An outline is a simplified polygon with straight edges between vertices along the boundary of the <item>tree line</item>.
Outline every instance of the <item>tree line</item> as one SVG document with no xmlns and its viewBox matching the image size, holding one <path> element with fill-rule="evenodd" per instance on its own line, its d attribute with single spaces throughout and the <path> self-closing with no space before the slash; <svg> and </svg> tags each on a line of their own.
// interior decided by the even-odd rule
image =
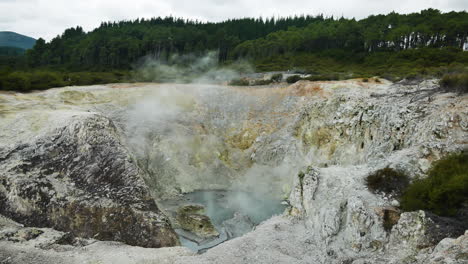
<svg viewBox="0 0 468 264">
<path fill-rule="evenodd" d="M 109 22 L 102 23 L 100 27 L 86 34 L 81 27 L 67 29 L 62 35 L 56 37 L 47 43 L 43 39 L 39 39 L 33 49 L 27 53 L 29 67 L 53 66 L 65 67 L 72 70 L 129 69 L 144 56 L 151 56 L 156 59 L 163 60 L 169 60 L 173 54 L 201 54 L 212 49 L 218 51 L 220 61 L 227 60 L 232 50 L 240 43 L 246 40 L 259 38 L 277 30 L 284 30 L 292 26 L 303 27 L 321 18 L 309 16 L 263 19 L 253 19 L 249 18 L 229 20 L 219 23 L 204 23 L 197 21 L 178 19 L 172 17 L 147 19 L 138 19 L 131 21 Z"/>
<path fill-rule="evenodd" d="M 419 13 L 403 14 L 391 13 L 387 15 L 370 16 L 365 19 L 359 20 L 342 18 L 338 19 L 329 18 L 314 22 L 302 28 L 292 27 L 285 31 L 281 30 L 270 34 L 263 38 L 246 41 L 236 46 L 232 52 L 233 57 L 265 57 L 280 54 L 302 52 L 314 53 L 326 50 L 341 50 L 351 53 L 369 53 L 381 51 L 389 51 L 396 52 L 411 49 L 429 47 L 434 48 L 453 47 L 461 50 L 463 46 L 468 40 L 468 12 L 458 12 L 442 13 L 438 10 L 428 9 Z"/>
<path fill-rule="evenodd" d="M 248 61 L 259 71 L 293 70 L 302 73 L 309 73 L 320 79 L 340 79 L 377 76 L 393 80 L 423 76 L 442 76 L 452 72 L 450 83 L 466 83 L 468 60 L 468 52 L 463 52 L 463 46 L 468 44 L 468 13 L 464 11 L 443 13 L 435 9 L 427 9 L 417 13 L 405 14 L 391 13 L 384 15 L 372 15 L 362 20 L 322 16 L 296 16 L 280 18 L 251 18 L 235 19 L 214 23 L 170 17 L 132 20 L 115 22 L 105 22 L 91 32 L 86 32 L 79 26 L 68 29 L 47 43 L 43 38 L 38 39 L 34 47 L 26 52 L 9 48 L 0 49 L 0 89 L 13 89 L 20 90 L 43 89 L 55 86 L 134 81 L 148 81 L 134 72 L 149 60 L 169 64 L 179 62 L 184 57 L 183 65 L 188 65 L 199 56 L 216 50 L 218 65 L 228 65 L 241 61 Z M 156 79 L 166 79 L 164 75 Z"/>
<path fill-rule="evenodd" d="M 361 20 L 318 16 L 301 16 L 282 18 L 234 19 L 218 23 L 205 23 L 197 21 L 178 19 L 173 17 L 102 23 L 100 27 L 88 33 L 84 32 L 81 27 L 67 29 L 63 34 L 46 43 L 43 39 L 39 39 L 33 49 L 26 53 L 28 67 L 56 66 L 74 70 L 92 70 L 129 69 L 143 57 L 148 56 L 161 60 L 169 60 L 173 54 L 203 53 L 209 50 L 217 50 L 220 62 L 242 58 L 262 58 L 286 54 L 294 54 L 299 52 L 318 53 L 330 50 L 339 50 L 354 55 L 385 51 L 397 52 L 403 50 L 427 47 L 434 48 L 453 47 L 461 50 L 468 37 L 468 13 L 464 11 L 444 13 L 434 9 L 428 9 L 418 13 L 406 14 L 391 13 L 386 15 L 373 15 Z"/>
</svg>

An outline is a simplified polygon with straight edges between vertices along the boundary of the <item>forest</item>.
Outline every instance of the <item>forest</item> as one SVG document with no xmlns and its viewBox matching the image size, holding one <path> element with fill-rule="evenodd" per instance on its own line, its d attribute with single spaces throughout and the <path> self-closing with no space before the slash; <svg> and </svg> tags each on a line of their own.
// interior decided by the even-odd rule
<svg viewBox="0 0 468 264">
<path fill-rule="evenodd" d="M 80 27 L 70 28 L 48 42 L 41 38 L 37 40 L 35 46 L 24 54 L 9 50 L 0 50 L 0 89 L 42 89 L 59 85 L 68 85 L 126 81 L 139 81 L 132 72 L 139 68 L 148 58 L 170 64 L 175 55 L 193 54 L 201 56 L 210 51 L 216 51 L 219 65 L 227 65 L 240 60 L 251 62 L 256 71 L 288 70 L 316 74 L 332 74 L 338 78 L 380 76 L 391 79 L 429 75 L 440 77 L 447 73 L 465 71 L 468 64 L 468 52 L 462 51 L 468 40 L 468 15 L 467 11 L 443 13 L 434 9 L 427 9 L 418 13 L 400 14 L 393 12 L 386 15 L 372 15 L 362 20 L 322 16 L 299 16 L 280 18 L 253 18 L 233 19 L 217 23 L 203 22 L 172 17 L 113 22 L 105 22 L 91 32 L 86 32 Z M 49 83 L 35 84 L 34 79 L 38 79 L 37 75 L 46 76 Z M 82 76 L 75 79 L 69 76 Z"/>
</svg>

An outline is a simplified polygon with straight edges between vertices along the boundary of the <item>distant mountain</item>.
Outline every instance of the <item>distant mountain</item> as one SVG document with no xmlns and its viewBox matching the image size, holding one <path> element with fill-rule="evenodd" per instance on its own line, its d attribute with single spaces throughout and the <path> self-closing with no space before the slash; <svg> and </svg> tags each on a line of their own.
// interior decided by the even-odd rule
<svg viewBox="0 0 468 264">
<path fill-rule="evenodd" d="M 6 31 L 0 31 L 0 47 L 14 47 L 24 49 L 29 49 L 33 47 L 36 41 L 35 39 L 30 37 L 19 34 L 14 32 Z"/>
</svg>

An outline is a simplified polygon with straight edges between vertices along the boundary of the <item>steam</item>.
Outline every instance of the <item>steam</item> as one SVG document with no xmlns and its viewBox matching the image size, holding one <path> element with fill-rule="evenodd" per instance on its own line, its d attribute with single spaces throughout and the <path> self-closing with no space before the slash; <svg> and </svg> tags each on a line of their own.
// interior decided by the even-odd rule
<svg viewBox="0 0 468 264">
<path fill-rule="evenodd" d="M 226 196 L 226 206 L 233 206 L 243 211 L 258 215 L 268 214 L 270 209 L 252 202 L 270 197 L 277 202 L 287 194 L 296 168 L 302 166 L 301 159 L 294 156 L 279 163 L 257 162 L 253 158 L 253 148 L 243 150 L 233 146 L 232 139 L 249 121 L 251 113 L 275 112 L 274 106 L 261 101 L 255 96 L 249 96 L 229 87 L 219 84 L 252 71 L 252 67 L 241 61 L 229 66 L 218 65 L 216 53 L 209 53 L 202 57 L 196 57 L 192 55 L 175 56 L 164 62 L 147 57 L 136 72 L 147 80 L 172 82 L 165 84 L 149 84 L 143 87 L 143 96 L 132 105 L 126 114 L 125 123 L 125 131 L 129 142 L 141 168 L 147 172 L 148 177 L 147 182 L 156 198 L 165 198 L 198 190 L 216 189 L 237 190 L 234 195 Z M 208 211 L 216 210 L 214 206 L 207 206 Z"/>
<path fill-rule="evenodd" d="M 159 59 L 159 56 L 151 55 L 144 57 L 136 67 L 134 74 L 135 79 L 150 82 L 194 83 L 222 83 L 239 77 L 239 74 L 246 73 L 252 73 L 253 69 L 250 64 L 244 61 L 237 61 L 229 65 L 222 66 L 218 62 L 218 52 L 211 51 L 202 56 L 198 56 L 194 54 L 187 54 L 181 55 L 177 54 L 173 55 L 166 60 Z"/>
</svg>

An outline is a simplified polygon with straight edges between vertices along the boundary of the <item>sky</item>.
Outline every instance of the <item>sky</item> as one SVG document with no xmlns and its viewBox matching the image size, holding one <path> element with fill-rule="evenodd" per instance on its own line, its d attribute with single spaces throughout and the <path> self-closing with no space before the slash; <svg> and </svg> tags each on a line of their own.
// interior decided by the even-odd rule
<svg viewBox="0 0 468 264">
<path fill-rule="evenodd" d="M 173 0 L 134 0 L 130 1 L 110 0 L 0 0 L 0 31 L 12 31 L 36 38 L 40 37 L 49 40 L 60 34 L 68 27 L 82 26 L 87 32 L 97 27 L 104 21 L 113 21 L 162 16 L 171 16 L 195 19 L 206 21 L 221 21 L 229 18 L 285 16 L 297 14 L 303 14 L 332 16 L 361 19 L 371 14 L 386 14 L 391 12 L 406 13 L 416 12 L 429 8 L 435 8 L 445 12 L 468 10 L 468 0 L 325 0 Z"/>
</svg>

